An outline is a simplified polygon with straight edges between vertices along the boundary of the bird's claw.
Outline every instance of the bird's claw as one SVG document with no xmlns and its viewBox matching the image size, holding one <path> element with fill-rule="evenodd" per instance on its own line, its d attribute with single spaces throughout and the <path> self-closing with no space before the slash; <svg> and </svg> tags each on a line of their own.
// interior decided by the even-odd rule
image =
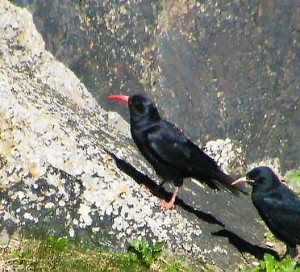
<svg viewBox="0 0 300 272">
<path fill-rule="evenodd" d="M 164 200 L 163 199 L 160 203 L 161 207 L 167 209 L 171 209 L 175 208 L 175 206 L 173 202 L 172 201 L 168 202 Z"/>
</svg>

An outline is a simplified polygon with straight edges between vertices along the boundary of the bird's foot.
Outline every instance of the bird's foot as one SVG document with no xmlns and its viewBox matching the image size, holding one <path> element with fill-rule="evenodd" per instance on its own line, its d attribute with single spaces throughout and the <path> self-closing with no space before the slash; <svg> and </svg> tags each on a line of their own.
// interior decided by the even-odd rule
<svg viewBox="0 0 300 272">
<path fill-rule="evenodd" d="M 160 203 L 161 207 L 167 209 L 171 209 L 175 208 L 174 202 L 172 201 L 166 202 L 168 201 L 162 200 Z"/>
<path fill-rule="evenodd" d="M 288 255 L 290 255 L 292 258 L 297 259 L 299 260 L 300 256 L 300 252 L 298 251 L 297 246 L 287 246 L 287 249 L 285 254 L 284 257 Z"/>
<path fill-rule="evenodd" d="M 179 190 L 179 187 L 176 186 L 172 194 L 172 197 L 170 201 L 168 202 L 167 202 L 164 200 L 163 199 L 160 203 L 163 208 L 167 209 L 171 209 L 175 207 L 175 205 L 174 205 L 177 194 Z"/>
<path fill-rule="evenodd" d="M 296 254 L 295 259 L 299 261 L 300 261 L 300 251 L 296 246 Z"/>
</svg>

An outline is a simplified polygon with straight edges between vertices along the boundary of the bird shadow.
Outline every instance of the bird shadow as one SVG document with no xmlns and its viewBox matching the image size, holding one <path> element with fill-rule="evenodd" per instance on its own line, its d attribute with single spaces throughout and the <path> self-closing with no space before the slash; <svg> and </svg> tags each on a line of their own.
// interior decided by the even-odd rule
<svg viewBox="0 0 300 272">
<path fill-rule="evenodd" d="M 269 254 L 275 257 L 277 261 L 281 259 L 280 258 L 279 254 L 275 251 L 269 248 L 259 247 L 261 246 L 254 245 L 240 237 L 231 231 L 226 229 L 223 229 L 216 232 L 211 233 L 213 236 L 224 237 L 228 238 L 230 244 L 237 248 L 240 253 L 248 253 L 260 260 L 264 259 L 264 254 Z"/>
<path fill-rule="evenodd" d="M 139 171 L 134 167 L 126 161 L 119 158 L 114 154 L 107 150 L 105 151 L 114 159 L 117 166 L 120 170 L 128 175 L 134 179 L 138 184 L 143 185 L 148 188 L 151 193 L 155 196 L 161 199 L 171 199 L 172 194 L 168 192 L 161 186 L 144 174 Z M 223 223 L 210 214 L 202 211 L 197 210 L 192 207 L 184 202 L 183 200 L 176 196 L 175 204 L 180 207 L 186 211 L 195 215 L 200 219 L 205 221 L 211 224 L 216 224 L 222 227 L 226 227 Z"/>
<path fill-rule="evenodd" d="M 213 236 L 224 237 L 228 238 L 230 244 L 231 244 L 241 253 L 248 253 L 260 260 L 264 259 L 264 254 L 268 253 L 275 257 L 278 261 L 280 258 L 277 252 L 271 249 L 258 246 L 250 243 L 237 235 L 233 232 L 225 228 L 225 224 L 220 221 L 212 215 L 210 214 L 196 209 L 187 204 L 181 199 L 178 196 L 175 201 L 175 204 L 183 209 L 188 212 L 195 215 L 200 219 L 210 224 L 215 224 L 224 228 L 220 230 L 211 233 Z M 126 161 L 119 158 L 114 154 L 107 150 L 105 151 L 114 159 L 117 166 L 120 170 L 128 175 L 134 179 L 138 184 L 143 185 L 148 188 L 151 193 L 155 196 L 161 199 L 171 199 L 172 194 L 168 192 L 161 186 L 144 174 L 139 171 L 134 167 Z"/>
</svg>

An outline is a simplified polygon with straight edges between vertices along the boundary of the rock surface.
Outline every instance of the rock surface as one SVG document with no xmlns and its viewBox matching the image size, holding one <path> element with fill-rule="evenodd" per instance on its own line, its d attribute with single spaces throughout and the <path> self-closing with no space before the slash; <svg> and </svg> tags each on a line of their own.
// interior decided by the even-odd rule
<svg viewBox="0 0 300 272">
<path fill-rule="evenodd" d="M 215 269 L 234 268 L 255 256 L 261 258 L 266 249 L 262 248 L 264 228 L 257 222 L 257 213 L 246 196 L 236 197 L 224 192 L 216 192 L 188 181 L 180 193 L 175 210 L 169 211 L 162 210 L 159 206 L 159 198 L 171 196 L 167 191 L 157 191 L 157 178 L 151 169 L 137 151 L 132 141 L 113 126 L 108 125 L 108 114 L 99 106 L 86 88 L 74 74 L 45 50 L 45 43 L 33 24 L 31 14 L 25 9 L 18 8 L 3 0 L 0 4 L 0 124 L 1 128 L 0 141 L 0 215 L 1 232 L 4 238 L 22 228 L 34 230 L 40 227 L 59 234 L 84 237 L 94 243 L 110 246 L 119 250 L 125 249 L 133 238 L 144 236 L 152 240 L 166 241 L 172 253 L 186 256 L 200 270 L 206 263 L 215 265 Z M 205 147 L 226 169 L 230 170 L 230 162 L 241 156 L 240 152 L 232 152 L 234 145 L 230 139 L 212 142 Z M 121 129 L 126 133 L 126 125 L 121 125 Z M 239 252 L 251 253 L 243 256 Z"/>
<path fill-rule="evenodd" d="M 27 6 L 33 13 L 36 24 L 52 53 L 75 72 L 93 94 L 103 108 L 117 110 L 123 116 L 128 116 L 126 109 L 106 102 L 102 95 L 111 92 L 121 92 L 131 94 L 145 92 L 156 101 L 166 118 L 177 124 L 181 128 L 194 140 L 199 139 L 203 142 L 227 137 L 240 143 L 247 164 L 267 158 L 278 159 L 283 172 L 300 166 L 300 145 L 299 141 L 300 127 L 300 47 L 300 3 L 296 1 L 271 0 L 263 1 L 226 1 L 220 0 L 198 1 L 194 0 L 162 1 L 149 0 L 119 1 L 97 1 L 93 0 L 75 1 L 70 0 L 45 2 L 37 0 L 17 0 L 16 2 Z"/>
</svg>

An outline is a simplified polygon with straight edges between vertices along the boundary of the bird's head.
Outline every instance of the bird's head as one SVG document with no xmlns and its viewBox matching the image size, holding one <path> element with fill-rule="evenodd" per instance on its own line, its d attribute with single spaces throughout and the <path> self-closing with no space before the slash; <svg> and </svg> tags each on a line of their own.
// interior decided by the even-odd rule
<svg viewBox="0 0 300 272">
<path fill-rule="evenodd" d="M 232 183 L 232 185 L 235 185 L 244 182 L 248 182 L 253 188 L 253 190 L 258 190 L 256 189 L 263 190 L 268 190 L 280 185 L 280 181 L 279 179 L 273 171 L 268 167 L 264 166 L 260 166 L 253 169 L 248 172 L 245 177 L 240 178 Z"/>
<path fill-rule="evenodd" d="M 114 100 L 118 100 L 128 104 L 130 115 L 131 121 L 136 122 L 141 122 L 147 120 L 153 121 L 157 121 L 160 120 L 160 117 L 157 109 L 154 103 L 148 98 L 144 95 L 140 94 L 131 96 L 121 95 L 117 95 L 113 94 L 108 96 L 109 99 Z"/>
</svg>

